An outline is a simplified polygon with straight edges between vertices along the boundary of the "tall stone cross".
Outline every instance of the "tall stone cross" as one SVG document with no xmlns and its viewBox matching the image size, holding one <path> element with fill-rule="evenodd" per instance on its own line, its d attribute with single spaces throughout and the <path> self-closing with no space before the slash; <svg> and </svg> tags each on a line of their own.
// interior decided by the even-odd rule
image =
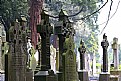
<svg viewBox="0 0 121 81">
<path fill-rule="evenodd" d="M 114 69 L 118 70 L 119 68 L 118 69 L 119 65 L 119 61 L 118 48 L 118 38 L 114 37 L 116 38 L 113 38 L 113 45 L 112 43 L 113 55 L 114 65 Z"/>
<path fill-rule="evenodd" d="M 55 27 L 54 31 L 55 29 L 55 34 L 58 35 L 59 39 L 59 71 L 62 71 L 63 66 L 62 65 L 62 55 L 64 51 L 64 46 L 65 38 L 68 37 L 70 36 L 68 35 L 73 35 L 73 31 L 74 31 L 71 24 L 70 20 L 68 18 L 68 14 L 65 12 L 67 11 L 61 10 L 59 14 L 59 20 L 56 24 Z"/>
<path fill-rule="evenodd" d="M 41 70 L 43 70 L 46 71 L 44 70 L 48 71 L 46 70 L 51 69 L 50 62 L 50 36 L 53 32 L 53 27 L 50 25 L 49 20 L 49 15 L 47 15 L 47 13 L 43 11 L 42 10 L 42 14 L 40 15 L 42 15 L 42 19 L 41 24 L 37 26 L 37 33 L 39 33 L 41 37 L 41 54 L 42 52 L 41 57 Z"/>
<path fill-rule="evenodd" d="M 102 39 L 101 45 L 103 49 L 103 70 L 101 71 L 105 72 L 108 72 L 108 58 L 107 49 L 109 45 L 109 43 L 107 39 L 107 37 L 104 33 L 103 37 L 103 41 Z"/>
<path fill-rule="evenodd" d="M 84 70 L 85 68 L 85 55 L 86 49 L 83 41 L 81 39 L 80 44 L 80 48 L 79 46 L 78 50 L 80 53 L 80 64 L 81 62 L 80 66 L 80 70 Z"/>
</svg>

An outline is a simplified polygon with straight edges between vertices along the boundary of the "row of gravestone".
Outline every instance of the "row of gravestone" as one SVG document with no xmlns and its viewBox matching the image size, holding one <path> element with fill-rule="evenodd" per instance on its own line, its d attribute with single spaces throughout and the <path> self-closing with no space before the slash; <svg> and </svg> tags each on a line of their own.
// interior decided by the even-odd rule
<svg viewBox="0 0 121 81">
<path fill-rule="evenodd" d="M 59 61 L 58 68 L 59 68 L 58 72 L 54 73 L 55 72 L 49 69 L 51 69 L 50 60 L 50 36 L 53 32 L 53 27 L 50 25 L 49 20 L 49 15 L 47 14 L 43 11 L 41 15 L 42 17 L 41 21 L 42 20 L 40 25 L 37 26 L 37 32 L 40 33 L 41 39 L 41 44 L 39 45 L 38 46 L 39 52 L 40 50 L 42 51 L 38 54 L 40 55 L 41 53 L 41 60 L 39 60 L 41 63 L 41 65 L 39 64 L 34 74 L 34 81 L 79 81 L 77 80 L 84 81 L 88 81 L 88 73 L 89 72 L 85 71 L 85 53 L 86 49 L 82 40 L 80 43 L 79 51 L 80 53 L 80 70 L 81 71 L 77 72 L 76 59 L 76 55 L 73 50 L 74 50 L 74 47 L 73 36 L 75 32 L 71 25 L 71 23 L 68 18 L 67 14 L 62 9 L 59 15 L 59 22 L 55 27 L 55 34 L 58 35 L 59 39 L 59 54 L 57 60 Z M 11 23 L 11 27 L 9 31 L 9 50 L 7 55 L 5 52 L 5 81 L 32 81 L 33 79 L 33 74 L 31 69 L 29 69 L 27 65 L 28 63 L 27 47 L 26 33 L 24 27 L 25 20 L 21 20 L 23 21 L 17 21 L 12 24 Z M 107 36 L 104 34 L 102 43 L 101 44 L 103 48 L 103 68 L 103 72 L 107 72 L 108 72 L 107 65 L 108 65 L 107 60 L 107 49 L 108 45 Z M 105 75 L 101 74 L 101 79 L 105 79 L 107 81 L 107 79 L 108 75 L 105 73 Z M 41 49 L 39 49 L 39 46 L 41 45 Z M 3 49 L 3 53 L 5 50 L 6 49 Z M 102 77 L 106 77 L 106 78 L 102 78 Z M 2 46 L 5 47 L 7 46 Z"/>
</svg>

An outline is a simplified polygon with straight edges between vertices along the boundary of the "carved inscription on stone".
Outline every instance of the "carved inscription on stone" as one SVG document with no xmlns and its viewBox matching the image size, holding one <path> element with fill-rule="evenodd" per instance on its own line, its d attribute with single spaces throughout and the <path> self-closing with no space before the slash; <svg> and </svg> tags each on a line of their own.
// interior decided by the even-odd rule
<svg viewBox="0 0 121 81">
<path fill-rule="evenodd" d="M 65 48 L 67 48 L 66 52 L 63 54 L 63 61 L 64 75 L 64 81 L 77 81 L 77 76 L 76 63 L 76 55 L 73 50 L 73 46 L 74 46 L 73 42 L 71 38 L 67 38 L 65 42 Z"/>
</svg>

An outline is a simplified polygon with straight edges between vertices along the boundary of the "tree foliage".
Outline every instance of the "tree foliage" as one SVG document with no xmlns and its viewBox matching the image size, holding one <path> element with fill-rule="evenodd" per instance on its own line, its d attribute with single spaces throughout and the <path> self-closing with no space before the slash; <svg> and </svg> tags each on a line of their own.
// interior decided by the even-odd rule
<svg viewBox="0 0 121 81">
<path fill-rule="evenodd" d="M 27 17 L 28 13 L 28 5 L 27 0 L 0 0 L 0 17 L 1 15 L 4 20 L 6 25 L 9 27 L 10 21 L 12 21 L 16 18 L 17 18 L 21 15 L 26 15 Z"/>
<path fill-rule="evenodd" d="M 96 4 L 100 2 L 103 0 L 45 0 L 46 6 L 48 10 L 51 14 L 52 15 L 58 15 L 58 13 L 59 13 L 61 9 L 63 9 L 67 11 L 68 15 L 72 15 L 77 13 L 78 12 L 82 9 L 82 10 L 78 15 L 70 17 L 69 18 L 73 20 L 75 24 L 74 24 L 76 28 L 74 29 L 76 29 L 76 33 L 75 38 L 76 48 L 78 48 L 80 43 L 80 40 L 83 39 L 86 45 L 87 49 L 87 53 L 89 54 L 93 54 L 94 52 L 98 55 L 96 55 L 99 59 L 98 46 L 98 37 L 99 29 L 97 24 L 98 16 L 99 12 L 96 13 L 82 20 L 80 19 L 83 17 L 87 16 L 87 15 L 91 14 L 98 9 L 100 5 L 98 5 Z M 81 22 L 79 21 L 81 20 Z"/>
</svg>

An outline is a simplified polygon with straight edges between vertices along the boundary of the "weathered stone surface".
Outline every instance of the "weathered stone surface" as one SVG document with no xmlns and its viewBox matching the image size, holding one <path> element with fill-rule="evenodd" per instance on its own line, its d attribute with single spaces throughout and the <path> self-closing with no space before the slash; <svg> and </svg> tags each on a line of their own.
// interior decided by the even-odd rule
<svg viewBox="0 0 121 81">
<path fill-rule="evenodd" d="M 103 49 L 103 69 L 99 77 L 99 81 L 110 81 L 110 74 L 108 72 L 108 58 L 107 49 L 109 45 L 107 38 L 107 37 L 104 33 L 103 38 L 103 42 L 102 40 L 101 45 Z"/>
<path fill-rule="evenodd" d="M 65 44 L 64 45 L 66 50 L 64 54 L 63 52 L 63 71 L 64 81 L 77 81 L 78 80 L 77 75 L 76 62 L 76 55 L 73 50 L 74 49 L 74 45 L 73 41 L 71 37 L 70 37 L 65 40 Z"/>
<path fill-rule="evenodd" d="M 82 81 L 89 81 L 88 75 L 88 71 L 84 70 L 80 70 L 79 72 L 78 70 L 79 80 Z"/>
<path fill-rule="evenodd" d="M 27 56 L 27 49 L 26 45 L 27 47 L 26 42 L 27 44 L 26 38 L 26 34 L 24 29 L 25 27 L 25 25 L 23 27 L 23 23 L 25 24 L 25 23 L 24 21 L 18 22 L 17 21 L 15 22 L 11 25 L 11 27 L 9 31 L 9 45 L 10 47 L 8 55 L 8 64 L 9 72 L 8 70 L 9 76 L 9 81 L 26 81 L 26 68 L 27 60 L 26 62 Z"/>
<path fill-rule="evenodd" d="M 103 49 L 103 72 L 108 72 L 108 58 L 107 49 L 109 45 L 107 38 L 107 37 L 104 33 L 103 37 L 103 41 L 102 39 L 101 45 Z"/>
<path fill-rule="evenodd" d="M 119 75 L 110 75 L 110 81 L 121 81 Z"/>
<path fill-rule="evenodd" d="M 117 70 L 119 69 L 119 60 L 118 47 L 119 43 L 118 45 L 118 38 L 114 37 L 113 40 L 112 48 L 113 50 L 113 59 L 114 65 L 114 69 Z"/>
<path fill-rule="evenodd" d="M 89 81 L 88 75 L 88 71 L 85 70 L 85 62 L 86 58 L 85 60 L 86 57 L 85 56 L 86 48 L 84 43 L 82 39 L 80 42 L 80 46 L 78 50 L 80 53 L 80 70 L 78 71 L 79 79 L 81 81 Z"/>
<path fill-rule="evenodd" d="M 99 81 L 110 81 L 110 74 L 105 72 L 103 73 L 101 73 L 99 77 Z"/>
<path fill-rule="evenodd" d="M 37 32 L 40 34 L 41 38 L 41 45 L 42 43 L 41 48 L 42 48 L 41 51 L 41 70 L 46 70 L 51 69 L 50 62 L 50 36 L 53 32 L 53 28 L 50 24 L 49 22 L 49 18 L 48 14 L 45 13 L 43 9 L 42 14 L 42 19 L 41 24 L 37 26 Z"/>
<path fill-rule="evenodd" d="M 121 81 L 121 71 L 119 70 L 111 70 L 110 73 L 110 81 Z"/>
</svg>

